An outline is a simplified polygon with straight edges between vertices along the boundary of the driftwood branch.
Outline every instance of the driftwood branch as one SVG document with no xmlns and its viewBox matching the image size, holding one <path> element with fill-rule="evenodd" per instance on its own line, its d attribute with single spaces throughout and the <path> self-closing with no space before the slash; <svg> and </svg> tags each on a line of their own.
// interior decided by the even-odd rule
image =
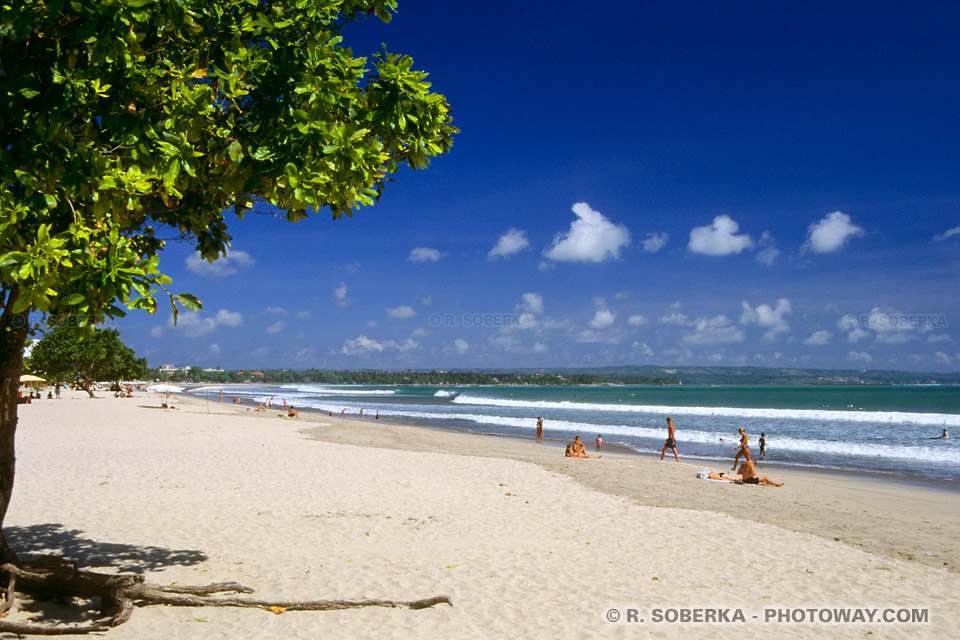
<svg viewBox="0 0 960 640">
<path fill-rule="evenodd" d="M 102 632 L 128 621 L 134 610 L 133 601 L 142 601 L 154 604 L 176 606 L 204 606 L 258 608 L 278 613 L 289 611 L 322 611 L 369 607 L 424 609 L 440 604 L 452 605 L 451 598 L 443 595 L 410 601 L 378 599 L 366 600 L 321 600 L 305 601 L 269 600 L 219 595 L 226 593 L 251 594 L 254 590 L 234 582 L 230 582 L 193 586 L 170 586 L 147 584 L 141 575 L 112 575 L 80 570 L 74 565 L 58 558 L 48 559 L 20 566 L 8 563 L 0 566 L 0 572 L 8 576 L 6 600 L 0 612 L 9 611 L 14 602 L 14 590 L 42 597 L 56 596 L 97 597 L 101 598 L 101 613 L 104 617 L 82 625 L 51 625 L 22 623 L 0 620 L 0 631 L 24 635 L 57 635 Z"/>
</svg>

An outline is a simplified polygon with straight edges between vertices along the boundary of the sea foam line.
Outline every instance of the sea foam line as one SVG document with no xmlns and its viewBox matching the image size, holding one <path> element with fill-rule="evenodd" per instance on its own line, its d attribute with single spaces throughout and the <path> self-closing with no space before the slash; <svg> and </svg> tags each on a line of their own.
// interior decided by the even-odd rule
<svg viewBox="0 0 960 640">
<path fill-rule="evenodd" d="M 843 422 L 864 422 L 896 424 L 908 423 L 948 427 L 960 427 L 960 414 L 872 411 L 853 411 L 724 407 L 694 407 L 589 403 L 569 401 L 534 401 L 488 398 L 465 395 L 459 395 L 451 401 L 456 404 L 549 410 L 571 410 L 609 412 L 712 416 L 778 419 L 796 419 Z"/>
</svg>

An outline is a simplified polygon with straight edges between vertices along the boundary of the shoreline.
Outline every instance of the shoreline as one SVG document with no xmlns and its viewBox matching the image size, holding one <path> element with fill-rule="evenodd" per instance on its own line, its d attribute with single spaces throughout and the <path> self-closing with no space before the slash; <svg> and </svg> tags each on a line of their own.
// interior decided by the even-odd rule
<svg viewBox="0 0 960 640">
<path fill-rule="evenodd" d="M 696 479 L 696 471 L 709 467 L 715 471 L 726 470 L 725 464 L 706 464 L 701 460 L 676 462 L 605 444 L 602 460 L 579 460 L 564 458 L 561 441 L 550 439 L 550 444 L 536 445 L 532 438 L 516 435 L 486 434 L 384 418 L 330 415 L 326 411 L 305 409 L 301 413 L 302 430 L 312 439 L 356 446 L 515 460 L 532 463 L 546 470 L 572 478 L 580 485 L 643 506 L 708 512 L 776 526 L 852 546 L 874 554 L 960 573 L 960 549 L 954 543 L 956 522 L 960 521 L 960 503 L 956 492 L 884 479 L 878 480 L 852 470 L 850 474 L 792 468 L 777 468 L 764 463 L 759 466 L 761 474 L 786 483 L 785 487 L 748 487 Z M 237 413 L 271 417 L 277 409 L 255 414 L 248 406 L 223 403 Z M 728 489 L 752 491 L 748 495 L 723 493 Z M 202 407 L 204 399 L 185 397 L 187 401 Z M 593 455 L 592 443 L 587 442 L 589 454 Z"/>
<path fill-rule="evenodd" d="M 817 477 L 832 476 L 889 484 L 899 487 L 916 488 L 953 494 L 960 494 L 960 483 L 946 478 L 935 478 L 899 473 L 830 467 L 816 467 L 807 465 L 772 462 L 763 460 L 758 467 L 773 469 L 779 472 L 806 474 Z M 303 414 L 312 414 L 344 420 L 373 421 L 407 427 L 471 434 L 484 437 L 515 438 L 522 441 L 533 439 L 533 435 L 490 433 L 474 430 L 468 428 L 426 421 L 420 422 L 402 417 L 380 417 L 378 421 L 367 416 L 348 415 L 340 416 L 336 414 L 329 416 L 327 411 L 310 407 L 297 410 Z M 611 449 L 625 455 L 637 456 L 650 460 L 658 460 L 657 454 L 638 451 L 625 445 L 604 442 L 604 450 Z M 719 466 L 721 470 L 726 470 L 723 465 L 733 458 L 689 458 L 685 460 L 681 454 L 681 461 L 702 468 Z M 233 406 L 255 407 L 258 403 L 248 398 L 241 398 L 241 403 Z M 189 395 L 189 389 L 179 396 L 192 398 L 202 402 L 200 398 Z M 545 441 L 556 442 L 562 447 L 561 441 L 554 438 L 546 437 Z M 593 441 L 585 441 L 589 448 Z"/>
</svg>

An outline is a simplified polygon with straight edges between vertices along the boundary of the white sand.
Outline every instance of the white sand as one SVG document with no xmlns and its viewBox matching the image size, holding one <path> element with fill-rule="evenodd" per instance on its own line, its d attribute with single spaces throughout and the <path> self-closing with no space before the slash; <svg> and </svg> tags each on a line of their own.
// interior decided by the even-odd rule
<svg viewBox="0 0 960 640">
<path fill-rule="evenodd" d="M 452 638 L 733 637 L 747 632 L 758 638 L 829 637 L 912 638 L 960 638 L 960 575 L 941 569 L 873 555 L 845 544 L 721 514 L 640 505 L 584 487 L 570 478 L 522 461 L 323 443 L 300 432 L 312 423 L 236 411 L 234 407 L 185 402 L 177 411 L 158 410 L 156 397 L 87 399 L 75 396 L 20 407 L 17 484 L 4 531 L 21 556 L 60 553 L 84 567 L 143 572 L 150 582 L 192 584 L 237 580 L 266 598 L 371 598 L 414 599 L 447 593 L 455 604 L 421 611 L 376 608 L 331 612 L 289 612 L 278 615 L 256 609 L 139 607 L 130 622 L 108 633 L 113 638 Z M 763 624 L 763 609 L 804 607 L 928 608 L 928 624 Z M 740 608 L 748 620 L 743 624 L 654 624 L 649 620 L 655 607 Z M 607 610 L 637 608 L 645 623 L 607 623 Z M 39 622 L 48 608 L 34 613 Z"/>
</svg>

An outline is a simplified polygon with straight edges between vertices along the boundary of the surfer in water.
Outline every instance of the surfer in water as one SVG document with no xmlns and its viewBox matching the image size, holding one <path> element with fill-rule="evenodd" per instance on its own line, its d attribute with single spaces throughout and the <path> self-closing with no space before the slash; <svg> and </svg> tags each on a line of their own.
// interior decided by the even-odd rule
<svg viewBox="0 0 960 640">
<path fill-rule="evenodd" d="M 948 429 L 943 429 L 942 433 L 940 436 L 929 438 L 930 439 L 949 439 Z"/>
</svg>

